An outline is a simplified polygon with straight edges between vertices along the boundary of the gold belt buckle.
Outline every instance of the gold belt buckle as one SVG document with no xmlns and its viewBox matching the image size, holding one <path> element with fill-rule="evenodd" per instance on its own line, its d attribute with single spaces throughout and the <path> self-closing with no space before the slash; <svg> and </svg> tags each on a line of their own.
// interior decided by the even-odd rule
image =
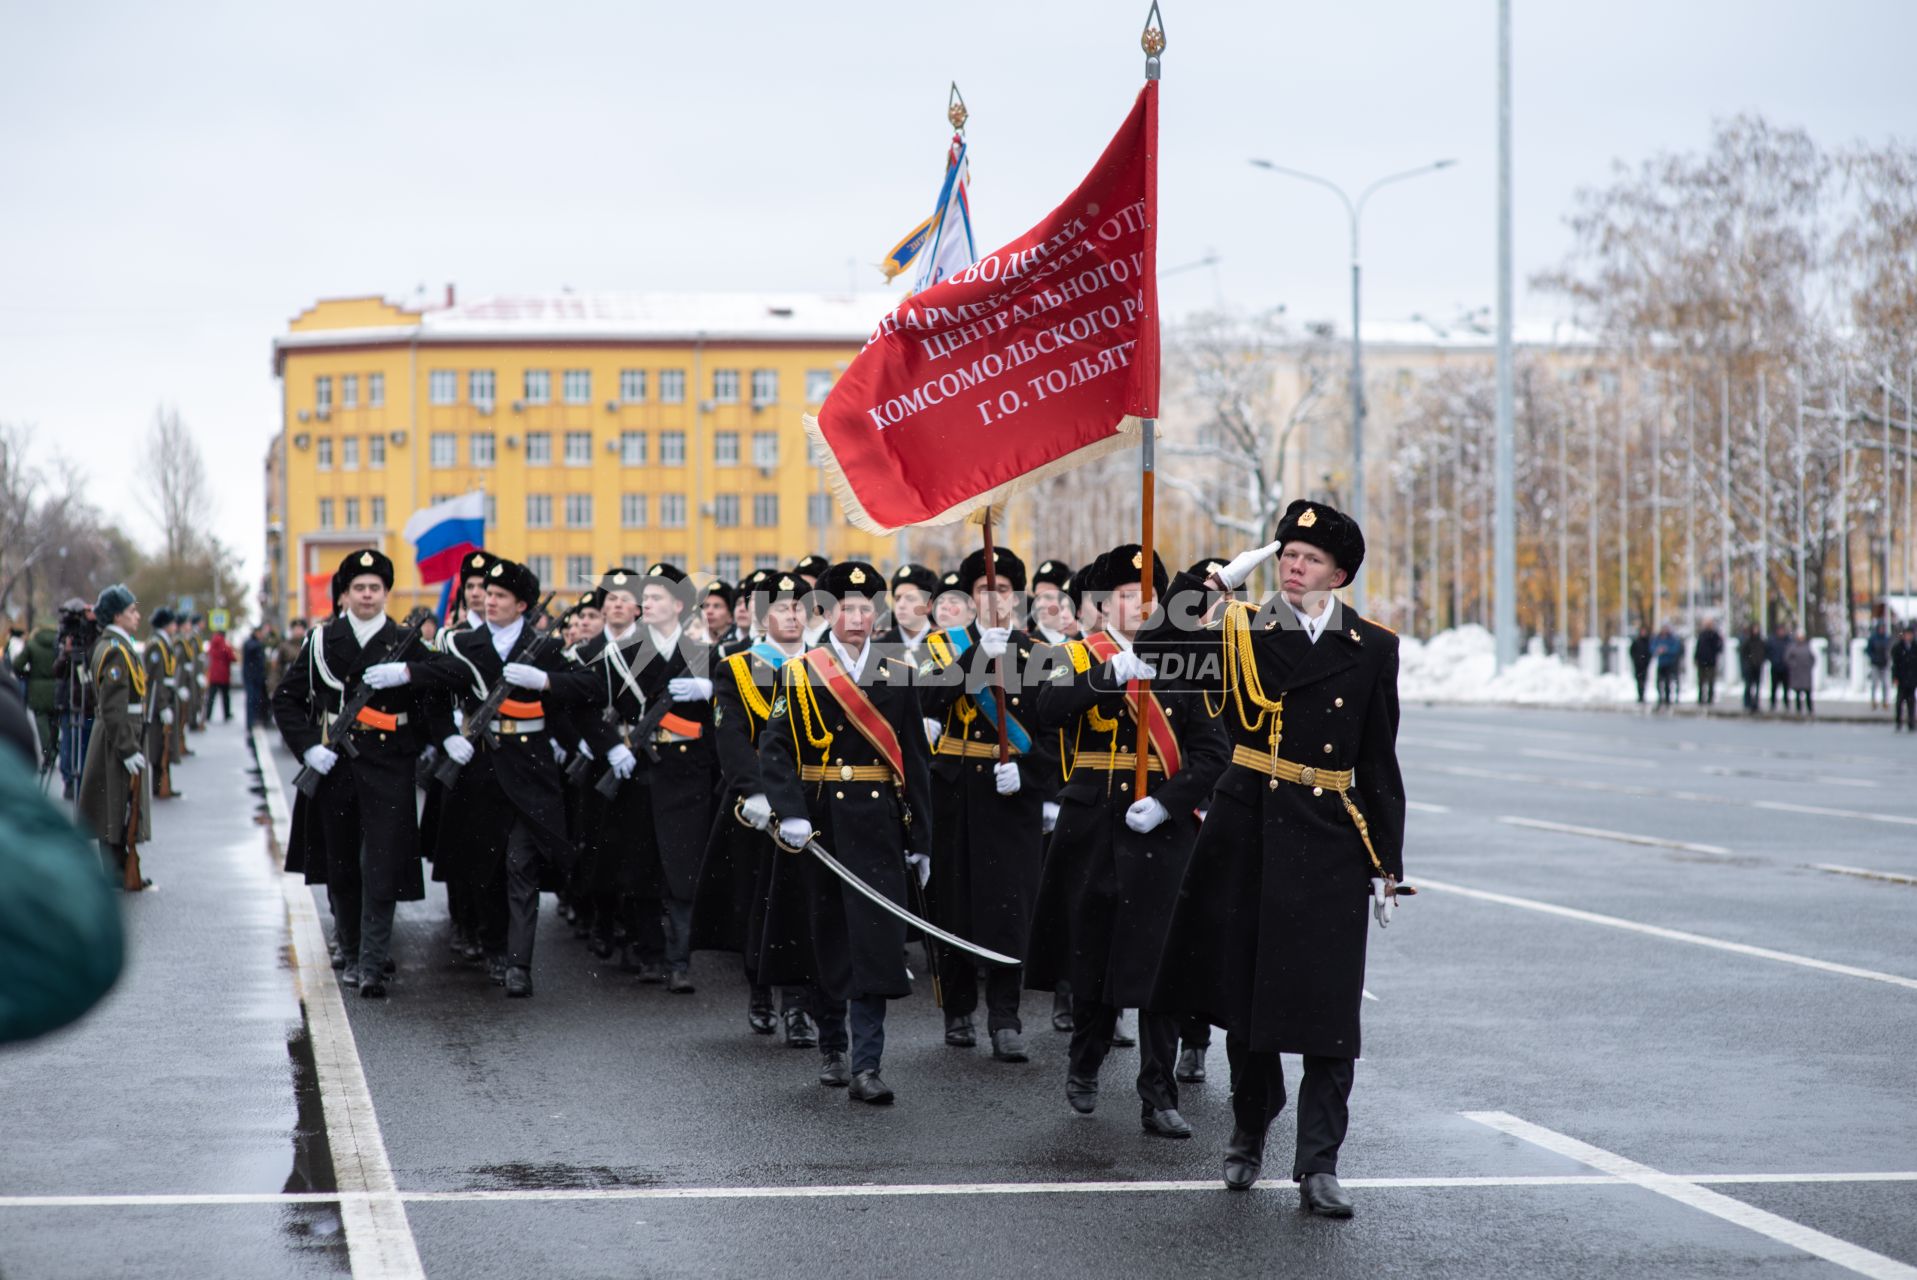
<svg viewBox="0 0 1917 1280">
<path fill-rule="evenodd" d="M 1311 766 L 1300 766 L 1299 783 L 1303 786 L 1314 786 L 1316 777 L 1315 768 Z"/>
<path fill-rule="evenodd" d="M 850 782 L 854 776 L 854 768 L 850 765 L 841 765 L 839 772 L 840 780 Z"/>
</svg>

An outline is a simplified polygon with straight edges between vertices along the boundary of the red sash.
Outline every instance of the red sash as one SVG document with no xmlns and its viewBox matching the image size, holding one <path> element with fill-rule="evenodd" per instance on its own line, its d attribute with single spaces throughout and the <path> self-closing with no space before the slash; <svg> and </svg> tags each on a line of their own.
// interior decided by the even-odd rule
<svg viewBox="0 0 1917 1280">
<path fill-rule="evenodd" d="M 882 757 L 901 782 L 906 778 L 902 748 L 892 727 L 827 648 L 819 647 L 806 652 L 805 660 L 824 683 L 858 731 Z M 874 654 L 873 661 L 883 660 Z"/>
<path fill-rule="evenodd" d="M 1167 717 L 1155 694 L 1145 690 L 1147 710 L 1145 722 L 1153 751 L 1164 764 L 1167 778 L 1174 775 L 1183 764 L 1178 742 Z M 1087 648 L 1102 661 L 1109 661 L 1122 647 L 1108 631 L 1101 630 L 1083 638 Z M 1126 692 L 1127 704 L 1136 722 L 1139 715 L 1140 681 L 1134 680 L 1128 683 Z"/>
</svg>

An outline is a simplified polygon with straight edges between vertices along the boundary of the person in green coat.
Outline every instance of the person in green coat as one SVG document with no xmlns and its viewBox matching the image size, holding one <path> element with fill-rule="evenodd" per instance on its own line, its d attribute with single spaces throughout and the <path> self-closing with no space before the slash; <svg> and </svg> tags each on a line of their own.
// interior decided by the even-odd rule
<svg viewBox="0 0 1917 1280">
<path fill-rule="evenodd" d="M 119 583 L 104 589 L 96 606 L 96 617 L 107 623 L 91 655 L 90 667 L 96 694 L 96 718 L 84 766 L 77 806 L 77 817 L 101 843 L 107 866 L 123 873 L 128 804 L 136 786 L 140 793 L 138 840 L 142 844 L 152 837 L 148 758 L 143 754 L 143 731 L 150 685 L 132 636 L 141 614 L 130 589 Z"/>
<path fill-rule="evenodd" d="M 21 657 L 15 664 L 15 672 L 26 682 L 26 705 L 34 720 L 40 748 L 39 767 L 42 772 L 50 772 L 57 759 L 57 734 L 55 719 L 57 681 L 54 669 L 58 654 L 58 631 L 53 625 L 43 624 L 28 635 Z"/>
</svg>

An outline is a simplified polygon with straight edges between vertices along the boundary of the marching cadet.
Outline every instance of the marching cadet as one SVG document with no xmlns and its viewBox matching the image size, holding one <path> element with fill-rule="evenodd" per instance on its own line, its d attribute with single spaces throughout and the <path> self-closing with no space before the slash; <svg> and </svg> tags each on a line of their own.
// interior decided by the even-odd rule
<svg viewBox="0 0 1917 1280">
<path fill-rule="evenodd" d="M 756 641 L 756 620 L 753 603 L 753 592 L 761 587 L 767 578 L 779 576 L 768 569 L 760 568 L 754 570 L 741 581 L 734 601 L 733 624 L 737 637 L 731 644 L 723 646 L 716 652 L 716 656 L 723 658 Z"/>
<path fill-rule="evenodd" d="M 973 619 L 973 606 L 968 592 L 959 585 L 959 572 L 952 570 L 940 577 L 938 591 L 935 597 L 933 612 L 933 623 L 938 629 L 962 628 L 970 625 Z"/>
<path fill-rule="evenodd" d="M 831 562 L 823 555 L 815 553 L 802 558 L 794 568 L 809 588 L 814 587 L 820 577 L 830 566 Z M 804 642 L 809 647 L 819 644 L 828 629 L 828 624 L 823 610 L 814 612 L 807 625 Z"/>
<path fill-rule="evenodd" d="M 715 747 L 723 777 L 717 810 L 701 868 L 692 919 L 692 941 L 694 948 L 738 952 L 744 957 L 749 991 L 747 1024 L 755 1034 L 772 1034 L 782 1017 L 788 1047 L 817 1047 L 817 1028 L 808 1010 L 808 989 L 799 985 L 780 988 L 781 1012 L 775 1018 L 771 988 L 757 979 L 757 962 L 763 938 L 765 906 L 776 850 L 765 831 L 770 812 L 759 759 L 759 735 L 769 716 L 780 668 L 803 652 L 803 633 L 807 615 L 802 579 L 791 573 L 769 574 L 770 584 L 752 596 L 765 637 L 722 660 L 714 673 L 715 690 L 712 713 Z"/>
<path fill-rule="evenodd" d="M 361 678 L 378 690 L 410 685 L 454 694 L 461 707 L 463 731 L 455 725 L 451 699 L 426 699 L 432 720 L 428 734 L 461 770 L 442 807 L 462 816 L 457 828 L 459 875 L 470 875 L 477 898 L 479 938 L 492 978 L 505 986 L 508 998 L 533 995 L 531 976 L 542 867 L 556 871 L 569 863 L 561 777 L 543 700 L 507 696 L 484 725 L 474 723 L 474 716 L 504 681 L 523 689 L 534 677 L 564 670 L 557 640 L 538 635 L 526 614 L 539 601 L 540 583 L 529 567 L 497 557 L 486 571 L 484 627 L 455 630 L 443 652 L 368 667 Z M 451 829 L 440 832 L 444 850 Z"/>
<path fill-rule="evenodd" d="M 696 877 L 712 827 L 716 769 L 711 739 L 710 649 L 685 633 L 682 624 L 692 598 L 692 585 L 678 567 L 661 561 L 640 574 L 617 568 L 601 579 L 610 622 L 582 668 L 549 678 L 543 672 L 515 670 L 508 677 L 525 688 L 557 690 L 562 700 L 591 704 L 601 711 L 584 726 L 591 752 L 617 778 L 617 790 L 598 815 L 594 879 L 602 897 L 612 889 L 631 905 L 626 935 L 638 945 L 641 981 L 665 983 L 672 994 L 690 994 L 690 926 Z"/>
<path fill-rule="evenodd" d="M 816 590 L 829 600 L 827 642 L 786 663 L 759 742 L 764 793 L 782 853 L 774 863 L 758 978 L 769 985 L 816 984 L 822 1085 L 849 1086 L 852 1100 L 889 1105 L 895 1096 L 881 1076 L 886 1002 L 911 992 L 904 956 L 906 925 L 858 893 L 822 863 L 800 851 L 814 836 L 853 874 L 894 903 L 905 905 L 909 878 L 930 852 L 930 780 L 918 696 L 908 664 L 881 656 L 872 640 L 886 580 L 871 564 L 844 561 L 820 575 Z"/>
<path fill-rule="evenodd" d="M 1031 620 L 1034 637 L 1048 645 L 1060 645 L 1079 634 L 1071 598 L 1064 590 L 1073 577 L 1073 568 L 1064 562 L 1048 558 L 1040 564 L 1032 576 Z"/>
<path fill-rule="evenodd" d="M 93 609 L 103 628 L 88 661 L 96 699 L 95 719 L 88 743 L 75 814 L 100 842 L 106 863 L 124 884 L 129 811 L 138 797 L 135 843 L 151 839 L 151 806 L 146 803 L 150 762 L 142 750 L 143 730 L 149 715 L 148 698 L 156 689 L 137 654 L 133 636 L 141 616 L 133 593 L 121 583 L 103 589 Z M 137 888 L 148 888 L 152 881 L 141 879 Z"/>
<path fill-rule="evenodd" d="M 434 866 L 433 879 L 445 883 L 451 930 L 449 944 L 454 958 L 467 963 L 481 962 L 486 955 L 479 941 L 479 902 L 472 876 L 475 866 L 464 856 L 460 814 L 445 805 L 445 790 L 429 771 L 426 775 L 419 830 L 421 849 Z M 497 557 L 482 548 L 467 553 L 461 562 L 456 618 L 436 633 L 433 648 L 444 653 L 457 633 L 484 628 L 487 573 Z M 419 713 L 423 721 L 438 717 L 437 702 L 444 701 L 450 711 L 451 695 L 440 689 L 420 689 Z M 438 758 L 436 740 L 429 739 L 421 757 L 429 767 Z"/>
<path fill-rule="evenodd" d="M 318 779 L 311 791 L 297 791 L 285 869 L 304 872 L 306 884 L 326 884 L 335 924 L 335 963 L 346 986 L 357 986 L 363 999 L 386 996 L 395 904 L 424 898 L 415 807 L 415 763 L 421 748 L 423 727 L 414 689 L 394 686 L 371 694 L 343 730 L 336 724 L 358 698 L 364 672 L 377 663 L 402 661 L 408 652 L 426 651 L 415 630 L 403 631 L 384 612 L 394 573 L 391 560 L 374 548 L 349 552 L 334 574 L 335 598 L 345 597 L 345 609 L 311 633 L 302 659 L 286 672 L 272 698 L 273 718 L 288 747 Z M 353 750 L 343 753 L 326 744 L 349 735 Z"/>
<path fill-rule="evenodd" d="M 146 697 L 152 708 L 144 715 L 143 753 L 153 766 L 152 794 L 154 799 L 177 798 L 182 794 L 172 789 L 171 766 L 174 756 L 173 725 L 177 715 L 177 694 L 174 687 L 178 666 L 171 640 L 172 612 L 162 605 L 153 612 L 149 638 L 141 653 L 145 681 Z"/>
<path fill-rule="evenodd" d="M 587 844 L 597 822 L 599 797 L 592 787 L 590 765 L 594 755 L 584 736 L 590 725 L 576 716 L 571 716 L 562 741 L 572 742 L 564 775 L 567 828 L 572 859 L 564 888 L 558 893 L 559 916 L 573 926 L 575 937 L 590 937 L 590 916 L 582 909 L 586 904 Z M 564 615 L 566 643 L 561 655 L 571 672 L 584 667 L 583 650 L 604 634 L 603 592 L 596 586 L 583 593 Z M 569 713 L 586 709 L 568 706 Z"/>
<path fill-rule="evenodd" d="M 706 633 L 706 643 L 715 650 L 731 644 L 742 636 L 733 621 L 736 593 L 734 587 L 723 579 L 715 578 L 707 582 L 701 597 L 700 610 Z"/>
<path fill-rule="evenodd" d="M 1179 1113 L 1174 1067 L 1180 1037 L 1177 1019 L 1147 1009 L 1157 962 L 1199 827 L 1194 811 L 1203 806 L 1230 756 L 1227 740 L 1195 694 L 1144 690 L 1136 681 L 1157 674 L 1131 648 L 1143 616 L 1139 578 L 1142 550 L 1134 544 L 1110 551 L 1079 589 L 1107 592 L 1105 628 L 1042 654 L 1053 665 L 1040 679 L 1036 696 L 1037 726 L 1060 735 L 1066 775 L 1034 915 L 1026 985 L 1044 991 L 1069 980 L 1073 1025 L 1065 1092 L 1070 1107 L 1084 1115 L 1096 1109 L 1099 1072 L 1121 1009 L 1140 1008 L 1138 1089 L 1144 1133 L 1165 1138 L 1189 1138 L 1193 1130 Z M 1147 796 L 1133 794 L 1140 713 L 1148 723 Z M 1153 559 L 1154 593 L 1162 595 L 1167 581 L 1163 564 Z"/>
<path fill-rule="evenodd" d="M 1168 679 L 1222 692 L 1209 704 L 1232 741 L 1231 764 L 1217 785 L 1178 899 L 1155 987 L 1154 1009 L 1201 1015 L 1226 1029 L 1235 1125 L 1223 1162 L 1227 1187 L 1248 1189 L 1261 1174 L 1268 1125 L 1286 1101 L 1280 1053 L 1303 1055 L 1293 1173 L 1307 1211 L 1349 1218 L 1353 1203 L 1336 1178 L 1359 1039 L 1369 908 L 1382 926 L 1389 921 L 1401 889 L 1405 796 L 1394 744 L 1399 716 L 1397 637 L 1342 605 L 1332 593 L 1352 580 L 1364 559 L 1364 539 L 1356 523 L 1324 503 L 1292 502 L 1268 546 L 1238 556 L 1208 583 L 1182 572 L 1171 584 L 1166 604 L 1134 647 Z M 1194 629 L 1209 587 L 1234 589 L 1276 554 L 1281 590 L 1261 606 L 1231 601 L 1211 628 Z"/>
<path fill-rule="evenodd" d="M 1032 647 L 1028 635 L 1016 626 L 1019 596 L 1026 584 L 1025 566 L 1014 553 L 995 547 L 995 590 L 989 589 L 983 549 L 968 554 L 956 574 L 956 588 L 972 597 L 976 622 L 933 632 L 926 640 L 928 655 L 918 667 L 923 713 L 942 728 L 932 754 L 934 840 L 931 893 L 934 924 L 1012 957 L 1024 955 L 1043 858 L 1042 810 L 1060 780 L 1055 737 L 1034 733 L 1029 700 L 1021 690 Z M 1022 970 L 992 964 L 985 975 L 987 1023 L 994 1059 L 1013 1063 L 1027 1061 L 1021 1016 Z M 935 948 L 945 1011 L 945 1044 L 968 1049 L 978 1043 L 973 1017 L 980 999 L 977 963 L 960 952 Z M 998 763 L 998 716 L 1002 709 L 1010 758 Z"/>
<path fill-rule="evenodd" d="M 888 653 L 901 657 L 916 667 L 923 660 L 922 645 L 932 630 L 930 615 L 934 596 L 939 589 L 938 576 L 928 566 L 907 562 L 894 571 L 891 580 L 891 626 L 877 638 Z"/>
</svg>

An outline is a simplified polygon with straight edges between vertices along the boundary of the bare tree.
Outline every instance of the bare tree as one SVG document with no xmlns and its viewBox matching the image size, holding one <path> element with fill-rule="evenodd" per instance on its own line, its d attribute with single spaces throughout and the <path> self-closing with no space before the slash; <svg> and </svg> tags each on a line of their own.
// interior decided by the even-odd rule
<svg viewBox="0 0 1917 1280">
<path fill-rule="evenodd" d="M 161 406 L 157 409 L 140 457 L 141 486 L 139 498 L 142 507 L 159 528 L 163 558 L 170 565 L 180 565 L 201 549 L 212 508 L 204 459 L 196 439 L 175 408 Z"/>
</svg>

